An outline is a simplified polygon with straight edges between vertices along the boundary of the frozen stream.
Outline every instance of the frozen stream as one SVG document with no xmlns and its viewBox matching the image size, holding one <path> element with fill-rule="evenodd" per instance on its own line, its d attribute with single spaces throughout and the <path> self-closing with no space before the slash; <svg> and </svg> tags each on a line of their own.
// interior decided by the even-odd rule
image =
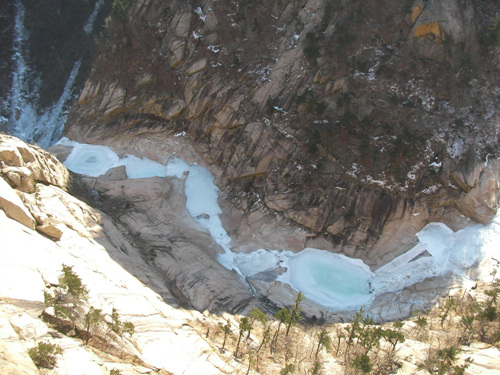
<svg viewBox="0 0 500 375">
<path fill-rule="evenodd" d="M 277 279 L 304 294 L 309 299 L 332 310 L 356 310 L 365 305 L 369 305 L 377 295 L 387 292 L 394 292 L 430 277 L 442 275 L 449 272 L 461 274 L 480 259 L 486 253 L 492 254 L 496 244 L 500 243 L 500 215 L 489 225 L 471 224 L 455 233 L 442 223 L 430 223 L 417 234 L 419 242 L 415 247 L 373 273 L 361 260 L 316 249 L 308 248 L 298 252 L 258 249 L 249 253 L 233 253 L 230 248 L 231 239 L 223 227 L 220 218 L 221 210 L 217 201 L 218 189 L 213 182 L 213 178 L 206 169 L 197 165 L 190 165 L 177 158 L 172 158 L 167 165 L 129 155 L 120 159 L 109 147 L 83 144 L 63 139 L 58 143 L 74 147 L 64 164 L 73 172 L 96 177 L 106 173 L 110 168 L 125 165 L 128 178 L 164 177 L 171 176 L 181 178 L 184 172 L 188 172 L 185 187 L 186 207 L 191 216 L 210 233 L 213 239 L 224 249 L 224 253 L 218 255 L 218 261 L 228 269 L 233 269 L 244 277 L 281 267 L 288 269 Z M 417 257 L 426 251 L 432 256 Z"/>
</svg>

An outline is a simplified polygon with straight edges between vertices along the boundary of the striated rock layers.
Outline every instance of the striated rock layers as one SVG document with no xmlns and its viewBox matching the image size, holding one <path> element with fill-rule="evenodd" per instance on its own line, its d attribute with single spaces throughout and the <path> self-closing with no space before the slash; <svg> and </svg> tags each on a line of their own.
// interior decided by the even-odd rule
<svg viewBox="0 0 500 375">
<path fill-rule="evenodd" d="M 227 1 L 171 1 L 168 5 L 149 0 L 131 2 L 124 16 L 110 15 L 105 33 L 97 46 L 92 71 L 66 123 L 66 136 L 79 141 L 112 145 L 115 150 L 159 160 L 172 153 L 208 167 L 226 196 L 224 221 L 237 251 L 256 246 L 297 250 L 310 246 L 343 252 L 378 267 L 412 246 L 415 233 L 430 221 L 442 221 L 457 230 L 470 219 L 486 224 L 497 209 L 498 189 L 497 137 L 498 133 L 498 47 L 485 39 L 499 6 L 490 0 L 479 4 L 454 0 L 425 1 L 332 1 L 310 0 L 242 3 Z"/>
</svg>

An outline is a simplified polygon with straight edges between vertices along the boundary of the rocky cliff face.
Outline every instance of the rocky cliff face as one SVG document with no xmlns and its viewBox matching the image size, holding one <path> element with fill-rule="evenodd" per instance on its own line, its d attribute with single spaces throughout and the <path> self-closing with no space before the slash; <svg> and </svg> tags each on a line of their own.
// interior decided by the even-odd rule
<svg viewBox="0 0 500 375">
<path fill-rule="evenodd" d="M 254 245 L 298 250 L 307 245 L 340 251 L 378 267 L 412 245 L 414 234 L 430 221 L 443 221 L 456 230 L 472 219 L 486 224 L 498 207 L 498 92 L 499 64 L 494 21 L 500 11 L 495 1 L 345 1 L 335 2 L 311 0 L 263 2 L 203 1 L 172 1 L 167 4 L 146 0 L 130 2 L 125 13 L 115 12 L 108 20 L 105 34 L 99 41 L 92 71 L 66 125 L 66 135 L 77 140 L 112 145 L 113 149 L 159 160 L 171 152 L 208 166 L 226 196 L 225 222 L 237 251 Z"/>
</svg>

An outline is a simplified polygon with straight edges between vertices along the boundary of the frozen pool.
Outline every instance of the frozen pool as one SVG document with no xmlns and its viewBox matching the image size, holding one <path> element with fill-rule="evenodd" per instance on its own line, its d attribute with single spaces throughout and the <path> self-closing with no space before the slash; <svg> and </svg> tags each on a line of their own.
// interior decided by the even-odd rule
<svg viewBox="0 0 500 375">
<path fill-rule="evenodd" d="M 443 224 L 433 223 L 428 225 L 418 233 L 419 244 L 404 254 L 375 272 L 371 271 L 368 266 L 359 260 L 321 250 L 308 248 L 296 253 L 285 250 L 276 250 L 258 249 L 249 253 L 233 253 L 230 248 L 231 240 L 222 225 L 220 218 L 221 210 L 217 201 L 218 189 L 213 182 L 213 178 L 207 170 L 197 165 L 190 165 L 177 158 L 172 158 L 167 165 L 129 155 L 120 159 L 109 147 L 81 144 L 64 139 L 59 142 L 74 147 L 64 164 L 73 172 L 94 176 L 100 176 L 115 166 L 125 165 L 128 178 L 160 177 L 173 176 L 180 178 L 188 171 L 185 187 L 186 207 L 191 216 L 204 228 L 209 232 L 214 240 L 221 245 L 225 252 L 217 257 L 219 262 L 228 269 L 233 269 L 245 277 L 284 266 L 286 270 L 277 280 L 288 284 L 311 300 L 333 310 L 347 309 L 358 310 L 361 306 L 370 304 L 377 295 L 391 291 L 397 291 L 429 277 L 438 276 L 448 272 L 460 273 L 477 261 L 482 253 L 489 252 L 493 253 L 495 245 L 500 242 L 499 216 L 487 227 L 477 224 L 471 224 L 461 231 L 453 232 Z M 417 258 L 425 251 L 429 252 L 431 256 Z"/>
<path fill-rule="evenodd" d="M 316 249 L 307 248 L 289 258 L 286 264 L 288 271 L 280 277 L 280 281 L 290 284 L 295 290 L 302 291 L 310 299 L 332 309 L 358 308 L 371 302 L 373 298 L 372 284 L 374 276 L 368 267 L 360 260 L 349 258 L 340 254 L 331 253 Z"/>
</svg>

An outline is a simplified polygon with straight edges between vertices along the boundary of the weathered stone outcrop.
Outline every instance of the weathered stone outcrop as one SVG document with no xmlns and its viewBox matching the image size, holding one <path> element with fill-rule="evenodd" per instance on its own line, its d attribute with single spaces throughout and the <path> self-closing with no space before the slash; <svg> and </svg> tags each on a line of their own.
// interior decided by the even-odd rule
<svg viewBox="0 0 500 375">
<path fill-rule="evenodd" d="M 462 2 L 458 0 L 444 0 L 428 2 L 419 0 L 414 3 L 412 10 L 412 22 L 413 26 L 408 41 L 416 53 L 422 57 L 449 63 L 456 68 L 461 65 L 461 60 L 465 54 L 475 61 L 479 55 L 479 37 L 477 28 L 478 22 L 473 5 L 469 2 Z"/>
<path fill-rule="evenodd" d="M 16 138 L 0 134 L 0 146 L 1 152 L 0 156 L 1 164 L 1 172 L 17 190 L 32 194 L 35 190 L 35 183 L 38 182 L 56 186 L 62 189 L 66 189 L 69 178 L 69 173 L 65 167 L 52 155 L 39 147 L 31 146 Z"/>
<path fill-rule="evenodd" d="M 277 2 L 248 5 L 206 0 L 193 9 L 183 2 L 174 0 L 167 8 L 150 1 L 132 3 L 125 18 L 110 20 L 107 40 L 102 43 L 91 74 L 69 117 L 65 133 L 75 140 L 112 145 L 114 149 L 159 161 L 173 153 L 207 166 L 230 201 L 225 207 L 225 226 L 244 252 L 243 240 L 252 239 L 256 243 L 299 250 L 304 246 L 319 246 L 362 258 L 375 268 L 412 246 L 413 235 L 429 221 L 441 221 L 458 230 L 470 219 L 486 223 L 496 210 L 498 175 L 497 153 L 498 96 L 495 90 L 499 70 L 492 57 L 494 47 L 482 43 L 481 35 L 490 24 L 484 9 L 497 8 L 492 4 L 475 5 L 454 0 L 401 2 L 396 0 L 343 2 L 339 6 L 320 1 Z"/>
</svg>

